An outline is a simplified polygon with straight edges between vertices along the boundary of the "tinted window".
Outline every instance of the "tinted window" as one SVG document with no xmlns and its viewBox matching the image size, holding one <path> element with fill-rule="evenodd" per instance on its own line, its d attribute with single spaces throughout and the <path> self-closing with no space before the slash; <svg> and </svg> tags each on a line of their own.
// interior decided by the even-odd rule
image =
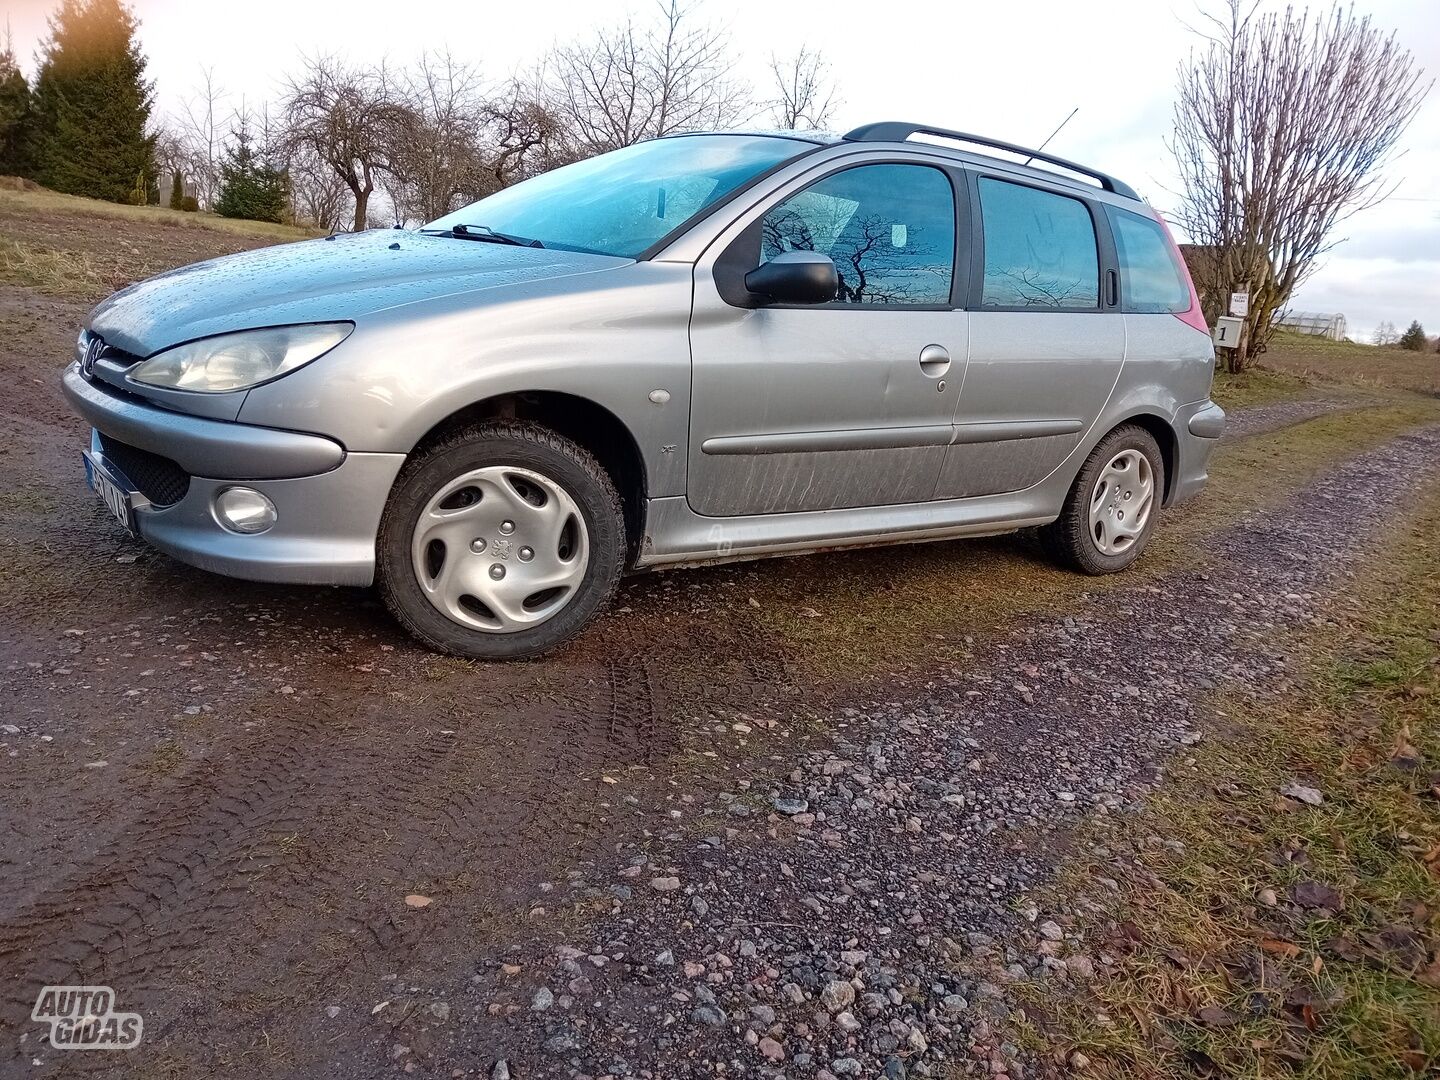
<svg viewBox="0 0 1440 1080">
<path fill-rule="evenodd" d="M 635 258 L 708 205 L 714 204 L 761 173 L 814 147 L 799 140 L 773 137 L 705 135 L 659 139 L 631 146 L 548 172 L 507 188 L 431 223 L 427 228 L 447 229 L 456 224 L 487 227 L 496 231 L 540 240 L 545 246 Z"/>
<path fill-rule="evenodd" d="M 837 303 L 880 305 L 949 305 L 955 248 L 955 212 L 953 190 L 947 175 L 934 168 L 908 165 L 873 165 L 854 168 L 829 176 L 770 210 L 762 221 L 761 262 L 787 251 L 816 251 L 833 259 L 841 281 Z"/>
<path fill-rule="evenodd" d="M 1096 309 L 1099 301 L 1099 270 L 1095 231 L 1090 213 L 1081 201 L 1052 193 L 992 179 L 979 180 L 983 220 L 984 256 L 983 305 L 995 307 L 1066 309 Z"/>
<path fill-rule="evenodd" d="M 1190 307 L 1190 290 L 1179 268 L 1169 239 L 1158 222 L 1123 210 L 1111 209 L 1110 214 L 1118 254 L 1121 277 L 1121 303 L 1124 310 L 1133 312 L 1174 313 L 1187 311 Z"/>
</svg>

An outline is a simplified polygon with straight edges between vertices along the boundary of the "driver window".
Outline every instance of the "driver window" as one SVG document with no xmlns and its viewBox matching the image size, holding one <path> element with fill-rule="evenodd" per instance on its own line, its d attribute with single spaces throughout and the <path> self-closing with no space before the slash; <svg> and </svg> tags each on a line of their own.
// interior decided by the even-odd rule
<svg viewBox="0 0 1440 1080">
<path fill-rule="evenodd" d="M 830 175 L 770 210 L 761 223 L 761 263 L 787 251 L 813 251 L 830 256 L 836 266 L 840 282 L 836 305 L 950 305 L 955 249 L 955 209 L 952 185 L 942 170 L 920 165 L 881 164 L 856 167 Z"/>
</svg>

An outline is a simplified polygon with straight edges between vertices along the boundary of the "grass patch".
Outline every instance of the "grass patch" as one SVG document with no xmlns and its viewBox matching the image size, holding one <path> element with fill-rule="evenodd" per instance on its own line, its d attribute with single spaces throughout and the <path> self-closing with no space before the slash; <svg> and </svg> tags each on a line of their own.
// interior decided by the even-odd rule
<svg viewBox="0 0 1440 1080">
<path fill-rule="evenodd" d="M 1402 403 L 1330 414 L 1271 433 L 1220 445 L 1211 466 L 1211 482 L 1200 501 L 1162 516 L 1153 546 L 1133 572 L 1114 578 L 1087 579 L 1053 566 L 1033 544 L 1011 538 L 989 541 L 962 540 L 844 552 L 761 563 L 745 569 L 736 590 L 739 605 L 752 596 L 760 606 L 745 613 L 781 643 L 791 668 L 838 682 L 908 667 L 931 667 L 964 659 L 976 635 L 991 632 L 1011 618 L 1073 601 L 1077 593 L 1136 583 L 1136 575 L 1158 575 L 1205 560 L 1205 536 L 1290 495 L 1294 490 L 1349 457 L 1359 454 L 1419 425 L 1440 420 L 1440 405 L 1420 398 Z"/>
<path fill-rule="evenodd" d="M 1211 397 L 1229 411 L 1305 396 L 1312 391 L 1311 382 L 1299 376 L 1257 367 L 1239 375 L 1217 370 Z"/>
<path fill-rule="evenodd" d="M 1076 1050 L 1087 1059 L 1086 1075 L 1130 1078 L 1203 1076 L 1369 1078 L 1435 1075 L 1440 1061 L 1440 716 L 1440 498 L 1433 498 L 1352 589 L 1343 626 L 1316 637 L 1302 687 L 1279 701 L 1222 701 L 1217 710 L 1228 728 L 1192 750 L 1139 815 L 1098 820 L 1091 837 L 1106 857 L 1074 859 L 1054 886 L 1070 909 L 1089 911 L 1080 928 L 1109 966 L 1082 991 L 1055 982 L 1029 985 L 1025 1036 L 1034 1050 L 1074 1067 Z M 1314 806 L 1279 793 L 1292 782 L 1319 790 L 1324 801 Z M 1119 893 L 1097 892 L 1096 880 L 1116 879 Z"/>
<path fill-rule="evenodd" d="M 1155 546 L 1147 553 L 1141 565 L 1185 556 L 1185 545 L 1199 545 L 1204 534 L 1235 522 L 1240 516 L 1288 497 L 1295 489 L 1348 458 L 1367 451 L 1421 425 L 1440 421 L 1440 404 L 1421 398 L 1410 398 L 1394 403 L 1330 413 L 1268 434 L 1221 444 L 1211 462 L 1209 486 L 1198 501 L 1181 512 L 1162 519 Z"/>
<path fill-rule="evenodd" d="M 1433 352 L 1412 352 L 1394 347 L 1380 347 L 1349 342 L 1334 342 L 1319 338 L 1291 333 L 1277 333 L 1260 361 L 1264 367 L 1275 372 L 1304 379 L 1316 379 L 1366 386 L 1408 390 L 1431 395 L 1440 394 L 1440 356 Z"/>
<path fill-rule="evenodd" d="M 323 231 L 286 225 L 226 218 L 208 213 L 187 213 L 156 206 L 134 206 L 62 194 L 44 189 L 23 191 L 0 189 L 0 212 L 24 215 L 53 214 L 80 217 L 123 220 L 161 228 L 205 229 L 285 242 L 323 235 Z"/>
</svg>

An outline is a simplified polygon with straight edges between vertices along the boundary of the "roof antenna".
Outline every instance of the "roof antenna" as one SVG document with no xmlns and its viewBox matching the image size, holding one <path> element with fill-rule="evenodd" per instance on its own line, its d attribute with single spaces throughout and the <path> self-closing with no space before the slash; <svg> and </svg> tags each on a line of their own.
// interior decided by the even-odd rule
<svg viewBox="0 0 1440 1080">
<path fill-rule="evenodd" d="M 1068 123 L 1078 111 L 1078 105 L 1071 112 L 1035 151 L 1036 155 L 1043 150 Z M 1034 159 L 1034 154 L 1026 160 L 1024 164 L 1028 166 Z"/>
</svg>

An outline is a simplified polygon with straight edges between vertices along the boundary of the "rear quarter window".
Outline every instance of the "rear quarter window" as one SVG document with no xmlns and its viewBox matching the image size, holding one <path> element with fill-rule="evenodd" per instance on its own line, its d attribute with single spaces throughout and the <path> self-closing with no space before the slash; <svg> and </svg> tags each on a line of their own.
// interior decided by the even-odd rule
<svg viewBox="0 0 1440 1080">
<path fill-rule="evenodd" d="M 1123 311 L 1138 313 L 1183 313 L 1191 307 L 1190 293 L 1173 248 L 1162 226 L 1153 219 L 1108 206 L 1117 251 L 1121 280 L 1121 307 Z"/>
</svg>

